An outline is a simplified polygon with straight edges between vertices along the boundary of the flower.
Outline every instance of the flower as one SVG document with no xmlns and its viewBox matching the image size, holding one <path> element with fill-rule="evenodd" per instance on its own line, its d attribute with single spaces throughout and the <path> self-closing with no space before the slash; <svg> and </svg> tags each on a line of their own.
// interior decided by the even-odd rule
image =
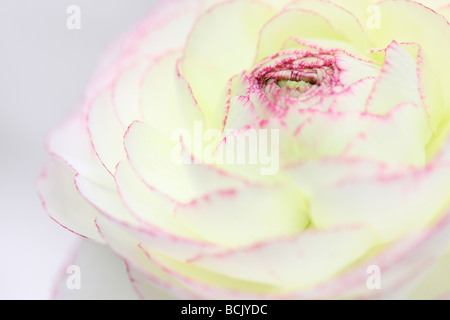
<svg viewBox="0 0 450 320">
<path fill-rule="evenodd" d="M 88 89 L 83 106 L 49 137 L 48 150 L 53 156 L 39 180 L 39 193 L 50 216 L 69 230 L 110 247 L 125 263 L 135 290 L 145 299 L 154 286 L 181 298 L 278 299 L 378 298 L 449 298 L 448 268 L 450 253 L 450 112 L 449 43 L 442 39 L 450 39 L 449 4 L 437 1 L 302 0 L 298 1 L 236 1 L 171 2 L 163 5 L 133 31 L 111 48 Z"/>
</svg>

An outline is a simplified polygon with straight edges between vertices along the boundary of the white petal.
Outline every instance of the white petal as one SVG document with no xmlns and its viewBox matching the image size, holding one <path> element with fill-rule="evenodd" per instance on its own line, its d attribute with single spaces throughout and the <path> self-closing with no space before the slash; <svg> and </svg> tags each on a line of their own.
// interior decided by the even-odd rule
<svg viewBox="0 0 450 320">
<path fill-rule="evenodd" d="M 67 119 L 59 128 L 52 132 L 48 140 L 47 147 L 50 153 L 62 159 L 70 165 L 77 172 L 82 175 L 86 176 L 95 181 L 106 186 L 113 186 L 113 180 L 111 176 L 105 168 L 97 156 L 91 142 L 87 129 L 87 123 L 85 118 L 82 113 L 77 113 Z"/>
<path fill-rule="evenodd" d="M 192 30 L 185 48 L 181 71 L 191 85 L 195 96 L 208 121 L 216 127 L 221 127 L 222 113 L 218 117 L 217 110 L 225 101 L 225 97 L 227 82 L 231 77 L 251 67 L 255 54 L 258 33 L 263 24 L 271 17 L 272 11 L 268 6 L 258 2 L 235 1 L 224 3 L 213 7 L 203 14 L 199 19 Z"/>
<path fill-rule="evenodd" d="M 317 192 L 311 199 L 311 212 L 313 225 L 319 228 L 326 228 L 339 226 L 355 223 L 362 223 L 376 230 L 381 242 L 388 242 L 405 235 L 409 232 L 422 228 L 435 219 L 448 203 L 448 194 L 450 190 L 450 169 L 444 159 L 440 159 L 424 168 L 398 174 L 377 175 L 372 177 L 355 177 L 348 179 L 343 179 Z"/>
<path fill-rule="evenodd" d="M 112 99 L 112 90 L 109 89 L 102 92 L 91 102 L 91 107 L 88 116 L 88 127 L 92 143 L 96 153 L 108 171 L 112 174 L 115 170 L 116 165 L 122 160 L 126 159 L 126 156 L 123 145 L 123 138 L 126 128 L 122 126 L 117 116 Z"/>
<path fill-rule="evenodd" d="M 216 255 L 203 255 L 191 261 L 195 265 L 239 279 L 281 286 L 286 289 L 302 289 L 326 280 L 364 256 L 374 243 L 374 236 L 365 228 L 360 228 L 355 226 L 335 230 L 319 231 L 312 230 L 306 231 L 295 237 L 254 245 L 248 248 L 232 250 L 228 253 Z"/>
<path fill-rule="evenodd" d="M 244 246 L 257 242 L 283 237 L 292 236 L 300 233 L 308 226 L 309 220 L 306 202 L 296 190 L 282 187 L 269 188 L 265 187 L 253 187 L 249 186 L 239 190 L 231 190 L 227 192 L 209 195 L 205 198 L 197 199 L 192 204 L 178 206 L 175 213 L 175 219 L 181 222 L 186 227 L 200 235 L 209 241 L 228 247 Z"/>
<path fill-rule="evenodd" d="M 131 165 L 148 187 L 152 187 L 178 202 L 187 203 L 198 197 L 209 193 L 215 190 L 226 190 L 238 186 L 242 186 L 243 182 L 228 175 L 207 164 L 196 164 L 194 160 L 193 163 L 186 163 L 183 159 L 190 159 L 190 155 L 186 158 L 186 151 L 178 141 L 170 140 L 151 127 L 145 124 L 136 122 L 129 129 L 125 138 L 125 145 Z M 203 137 L 201 129 L 199 132 L 194 132 L 194 143 L 202 142 Z M 198 162 L 203 162 L 199 158 Z M 181 163 L 176 162 L 181 159 Z"/>
<path fill-rule="evenodd" d="M 393 41 L 386 49 L 385 61 L 380 75 L 375 84 L 372 92 L 367 101 L 366 110 L 371 113 L 379 115 L 383 115 L 387 113 L 393 108 L 399 104 L 408 102 L 419 106 L 423 104 L 419 92 L 419 80 L 416 71 L 416 62 L 410 54 L 397 42 Z"/>
<path fill-rule="evenodd" d="M 148 188 L 133 170 L 128 162 L 122 162 L 117 168 L 115 176 L 119 193 L 126 205 L 137 219 L 142 223 L 151 225 L 162 229 L 166 232 L 173 235 L 190 238 L 199 238 L 193 233 L 188 231 L 184 226 L 174 219 L 172 213 L 176 206 L 176 204 L 163 198 L 154 191 Z"/>
<path fill-rule="evenodd" d="M 74 177 L 76 172 L 66 164 L 59 159 L 53 158 L 44 169 L 37 184 L 38 191 L 44 207 L 51 218 L 64 227 L 69 230 L 84 237 L 90 238 L 100 242 L 103 242 L 98 233 L 94 222 L 99 213 L 80 195 L 75 186 Z"/>
</svg>

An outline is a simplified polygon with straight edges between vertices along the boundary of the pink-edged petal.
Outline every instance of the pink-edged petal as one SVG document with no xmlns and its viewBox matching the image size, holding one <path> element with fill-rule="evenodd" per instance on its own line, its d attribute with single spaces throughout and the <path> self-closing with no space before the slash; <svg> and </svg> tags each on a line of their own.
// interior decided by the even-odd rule
<svg viewBox="0 0 450 320">
<path fill-rule="evenodd" d="M 284 42 L 293 37 L 305 40 L 314 39 L 321 39 L 343 41 L 344 45 L 350 44 L 359 51 L 362 52 L 371 46 L 362 24 L 358 17 L 353 14 L 352 11 L 341 6 L 340 3 L 333 3 L 332 1 L 312 0 L 305 1 L 294 1 L 285 7 L 282 12 L 270 21 L 262 30 L 260 37 L 257 61 L 274 53 L 280 50 Z"/>
<path fill-rule="evenodd" d="M 370 61 L 359 58 L 342 53 L 336 53 L 335 56 L 336 61 L 336 65 L 339 69 L 339 80 L 342 85 L 348 86 L 361 80 L 367 78 L 375 78 L 379 76 L 380 72 L 380 67 L 374 63 Z"/>
<path fill-rule="evenodd" d="M 37 183 L 37 189 L 43 205 L 50 217 L 63 227 L 83 237 L 90 238 L 102 242 L 101 238 L 96 230 L 94 220 L 98 216 L 98 212 L 78 193 L 74 181 L 74 177 L 76 172 L 61 160 L 56 158 L 52 158 L 43 171 Z"/>
<path fill-rule="evenodd" d="M 317 13 L 301 9 L 290 9 L 280 13 L 271 19 L 261 30 L 259 37 L 258 50 L 256 58 L 256 62 L 260 62 L 261 60 L 274 54 L 280 51 L 284 44 L 287 40 L 294 37 L 301 38 L 321 38 L 343 40 L 345 39 L 343 35 L 334 30 L 328 21 Z"/>
<path fill-rule="evenodd" d="M 308 160 L 329 157 L 343 156 L 351 158 L 359 157 L 385 162 L 390 165 L 403 164 L 418 166 L 424 165 L 427 161 L 425 147 L 431 135 L 431 131 L 425 111 L 416 105 L 403 104 L 392 109 L 390 113 L 384 116 L 376 116 L 368 113 L 350 112 L 340 112 L 334 109 L 327 112 L 321 112 L 313 110 L 304 110 L 297 111 L 297 118 L 290 116 L 291 128 L 297 120 L 298 126 L 295 132 L 299 146 L 298 158 Z M 351 99 L 351 96 L 339 96 L 343 98 Z M 397 147 L 402 144 L 402 148 Z"/>
<path fill-rule="evenodd" d="M 195 23 L 199 9 L 199 1 L 191 1 L 179 0 L 177 1 L 160 1 L 159 3 L 136 29 L 134 36 L 131 40 L 130 47 L 124 53 L 124 58 L 128 58 L 143 57 L 151 55 L 156 56 L 163 52 L 169 51 L 175 49 L 181 48 L 185 43 L 190 31 Z"/>
<path fill-rule="evenodd" d="M 145 225 L 148 224 L 159 228 L 170 234 L 194 239 L 199 237 L 191 232 L 184 226 L 174 219 L 172 213 L 177 205 L 171 201 L 164 198 L 153 190 L 149 189 L 134 171 L 128 162 L 123 162 L 118 165 L 115 175 L 116 182 L 118 191 L 125 204 L 137 219 Z"/>
<path fill-rule="evenodd" d="M 352 12 L 354 8 L 348 9 L 343 6 L 337 0 L 336 2 L 325 0 L 302 0 L 298 1 L 294 1 L 284 8 L 285 10 L 294 9 L 302 9 L 316 13 L 328 20 L 335 30 L 339 33 L 345 36 L 345 40 L 353 44 L 357 47 L 366 48 L 370 45 L 370 41 L 365 31 L 364 22 L 365 24 L 366 19 L 361 19 Z"/>
<path fill-rule="evenodd" d="M 224 132 L 224 137 L 219 142 L 216 147 L 214 157 L 215 164 L 222 170 L 233 176 L 256 185 L 264 185 L 273 186 L 279 181 L 279 177 L 282 155 L 283 140 L 285 132 L 278 127 L 270 128 L 264 128 L 257 123 L 251 126 L 248 125 L 238 130 L 228 129 Z M 287 134 L 285 138 L 290 138 Z"/>
<path fill-rule="evenodd" d="M 212 194 L 186 205 L 181 205 L 176 208 L 175 219 L 187 228 L 193 231 L 209 241 L 227 247 L 245 246 L 253 243 L 276 238 L 296 235 L 303 231 L 309 223 L 308 211 L 305 200 L 296 190 L 285 187 L 249 187 L 239 190 L 231 190 L 227 192 Z"/>
<path fill-rule="evenodd" d="M 168 250 L 160 250 L 157 237 L 150 241 L 141 236 L 137 237 L 112 221 L 100 217 L 97 221 L 97 225 L 102 236 L 109 247 L 125 261 L 132 271 L 139 273 L 138 277 L 140 282 L 134 286 L 139 295 L 144 298 L 150 297 L 143 292 L 146 287 L 155 285 L 160 289 L 178 298 L 185 299 L 214 299 L 239 297 L 244 298 L 257 298 L 262 296 L 250 292 L 252 289 L 259 293 L 275 290 L 271 286 L 256 284 L 229 278 L 185 263 L 179 260 L 170 258 L 171 254 L 167 257 Z M 186 255 L 186 251 L 191 251 L 183 241 L 177 241 L 173 239 L 174 250 L 179 250 L 178 255 Z M 197 255 L 208 250 L 197 251 Z M 210 253 L 221 252 L 217 250 Z"/>
<path fill-rule="evenodd" d="M 405 298 L 424 273 L 429 270 L 435 259 L 441 255 L 448 242 L 448 237 L 450 230 L 450 219 L 447 213 L 435 226 L 412 235 L 393 245 L 348 269 L 339 275 L 329 280 L 307 289 L 286 292 L 275 287 L 268 287 L 257 293 L 244 290 L 231 290 L 219 282 L 204 278 L 205 270 L 192 267 L 188 268 L 173 261 L 168 260 L 154 254 L 146 247 L 140 246 L 151 260 L 159 265 L 169 274 L 203 297 L 231 299 L 332 299 L 340 298 L 349 299 L 384 299 Z M 374 266 L 381 270 L 381 289 L 370 287 L 368 283 Z M 247 289 L 251 287 L 255 283 L 247 282 Z M 203 281 L 209 280 L 208 285 Z"/>
<path fill-rule="evenodd" d="M 179 72 L 179 59 L 181 54 L 180 50 L 163 54 L 151 63 L 143 75 L 141 80 L 139 97 L 143 116 L 145 122 L 169 138 L 178 129 L 184 129 L 192 131 L 195 121 L 204 122 L 204 117 L 193 95 L 189 84 Z"/>
<path fill-rule="evenodd" d="M 380 74 L 367 101 L 366 110 L 371 113 L 379 115 L 383 115 L 387 113 L 393 108 L 399 104 L 408 102 L 417 105 L 422 105 L 422 102 L 419 91 L 419 81 L 416 70 L 416 62 L 407 50 L 398 43 L 394 41 L 386 48 L 385 60 Z"/>
<path fill-rule="evenodd" d="M 150 277 L 145 275 L 137 270 L 136 267 L 128 266 L 127 270 L 129 278 L 132 284 L 133 288 L 140 299 L 145 300 L 173 300 L 180 299 L 180 296 L 176 296 L 175 293 L 171 293 L 167 288 L 162 285 L 159 286 L 155 284 L 156 280 L 152 281 Z"/>
<path fill-rule="evenodd" d="M 191 85 L 195 96 L 208 121 L 216 127 L 220 127 L 222 119 L 216 111 L 225 101 L 227 81 L 234 75 L 251 67 L 254 57 L 258 34 L 260 29 L 273 13 L 272 9 L 263 3 L 252 1 L 228 1 L 212 7 L 201 16 L 190 33 L 185 49 L 181 67 L 181 71 Z"/>
<path fill-rule="evenodd" d="M 223 275 L 191 264 L 181 263 L 175 260 L 169 258 L 156 252 L 147 246 L 140 244 L 139 246 L 145 254 L 150 262 L 157 266 L 167 275 L 171 277 L 190 291 L 198 298 L 203 299 L 261 299 L 278 297 L 283 290 L 274 286 L 235 279 Z"/>
<path fill-rule="evenodd" d="M 98 95 L 98 93 L 114 85 L 118 78 L 125 69 L 129 68 L 131 64 L 142 59 L 149 59 L 157 57 L 160 53 L 180 48 L 184 45 L 187 35 L 195 20 L 198 7 L 198 1 L 160 1 L 141 22 L 134 26 L 127 32 L 121 35 L 108 46 L 98 63 L 98 66 L 94 75 L 87 88 L 86 96 L 88 101 Z"/>
<path fill-rule="evenodd" d="M 261 120 L 260 116 L 258 114 L 255 109 L 254 105 L 249 101 L 248 97 L 242 96 L 235 96 L 230 99 L 229 107 L 224 128 L 224 131 L 229 130 L 237 130 L 253 124 Z"/>
<path fill-rule="evenodd" d="M 91 103 L 88 118 L 88 128 L 91 140 L 96 153 L 107 170 L 112 174 L 114 171 L 117 164 L 122 160 L 126 160 L 126 155 L 123 146 L 123 138 L 126 128 L 122 126 L 117 116 L 113 102 L 111 89 L 107 89 L 99 94 Z"/>
<path fill-rule="evenodd" d="M 365 159 L 324 158 L 314 161 L 304 161 L 291 164 L 283 168 L 287 175 L 299 189 L 303 194 L 309 197 L 326 187 L 335 184 L 343 179 L 362 178 L 369 178 L 378 175 L 386 175 L 390 173 L 400 173 L 407 168 L 395 167 L 391 168 L 382 162 L 378 162 Z"/>
<path fill-rule="evenodd" d="M 130 212 L 123 202 L 118 193 L 117 189 L 113 188 L 108 188 L 98 184 L 87 178 L 80 175 L 76 175 L 75 180 L 76 186 L 81 195 L 94 207 L 99 211 L 113 218 L 128 224 L 139 225 L 138 221 Z"/>
<path fill-rule="evenodd" d="M 438 11 L 439 13 L 445 17 L 447 21 L 450 21 L 450 5 L 446 4 L 445 6 L 439 8 Z"/>
<path fill-rule="evenodd" d="M 315 285 L 330 278 L 365 255 L 374 243 L 374 237 L 368 229 L 354 226 L 339 229 L 323 231 L 308 230 L 297 236 L 274 241 L 257 244 L 246 248 L 239 248 L 219 255 L 201 255 L 189 262 L 192 264 L 237 279 L 278 286 L 287 290 L 302 289 Z"/>
<path fill-rule="evenodd" d="M 133 286 L 140 298 L 148 298 L 148 293 L 149 286 L 156 286 L 156 288 L 174 296 L 180 298 L 192 299 L 196 297 L 190 292 L 184 288 L 175 280 L 171 276 L 167 274 L 157 265 L 148 259 L 144 252 L 140 249 L 138 240 L 122 229 L 119 225 L 115 224 L 107 219 L 101 217 L 95 221 L 99 231 L 109 248 L 113 251 L 124 261 L 128 268 L 128 273 Z"/>
<path fill-rule="evenodd" d="M 428 57 L 427 60 L 431 62 L 430 70 L 435 74 L 436 82 L 441 84 L 443 89 L 450 84 L 447 71 L 450 67 L 450 62 L 447 58 L 446 52 L 450 52 L 450 43 L 441 40 L 450 38 L 450 29 L 449 24 L 446 19 L 432 10 L 417 2 L 411 1 L 382 1 L 376 4 L 380 12 L 380 29 L 374 29 L 367 31 L 379 49 L 386 47 L 391 43 L 394 38 L 397 43 L 415 43 L 420 45 Z M 447 90 L 442 90 L 444 105 L 447 105 L 450 100 L 450 92 Z M 450 108 L 445 108 L 443 117 L 447 118 L 450 114 Z M 424 28 L 423 25 L 433 26 L 432 33 L 429 28 Z M 406 24 L 409 28 L 403 28 Z M 389 29 L 389 33 L 384 31 Z"/>
<path fill-rule="evenodd" d="M 113 204 L 117 204 L 116 213 L 111 210 L 109 212 L 103 211 L 99 208 L 102 219 L 97 219 L 97 224 L 103 231 L 106 225 L 108 229 L 114 229 L 118 236 L 122 234 L 126 235 L 134 240 L 138 243 L 142 242 L 149 245 L 156 250 L 172 258 L 183 261 L 194 257 L 203 252 L 221 252 L 221 248 L 203 240 L 193 239 L 188 238 L 171 234 L 156 226 L 148 224 L 136 224 L 125 219 L 120 219 L 126 214 L 123 212 L 118 212 L 120 208 L 119 201 L 122 201 L 118 195 L 114 199 L 111 194 L 110 200 Z M 120 243 L 120 237 L 115 239 Z"/>
<path fill-rule="evenodd" d="M 201 159 L 196 160 L 192 159 L 191 155 L 186 155 L 186 151 L 176 135 L 175 140 L 171 140 L 152 128 L 152 127 L 143 123 L 135 122 L 129 129 L 125 138 L 125 145 L 130 163 L 139 176 L 148 186 L 156 189 L 171 198 L 179 202 L 187 203 L 198 197 L 208 193 L 214 190 L 227 190 L 244 184 L 243 182 L 228 175 L 205 163 L 194 163 L 197 161 L 202 162 Z M 203 135 L 200 128 L 199 132 L 194 132 L 192 136 L 194 140 L 193 144 L 202 142 Z"/>
<path fill-rule="evenodd" d="M 422 278 L 444 252 L 447 247 L 450 233 L 450 216 L 448 212 L 432 226 L 411 234 L 399 241 L 387 247 L 362 262 L 334 279 L 311 289 L 292 293 L 289 297 L 295 299 L 313 299 L 334 298 L 338 297 L 348 299 L 405 299 L 420 282 Z M 379 270 L 380 282 L 381 286 L 377 289 L 372 286 L 370 277 L 374 275 L 374 268 Z"/>
<path fill-rule="evenodd" d="M 111 186 L 113 182 L 112 178 L 99 160 L 94 150 L 88 133 L 86 120 L 82 113 L 78 113 L 71 116 L 58 128 L 51 133 L 47 141 L 47 148 L 50 153 L 62 159 L 75 170 L 82 175 L 86 176 L 95 181 L 106 186 Z"/>
<path fill-rule="evenodd" d="M 156 252 L 146 244 L 137 244 L 144 251 L 140 253 L 135 250 L 136 242 L 116 226 L 112 225 L 106 228 L 100 227 L 103 236 L 116 252 L 124 252 L 127 256 L 127 264 L 135 263 L 142 268 L 138 271 L 146 276 L 140 278 L 145 282 L 146 278 L 160 287 L 178 296 L 190 298 L 223 299 L 325 299 L 340 297 L 345 298 L 392 298 L 405 297 L 415 278 L 427 271 L 432 261 L 442 253 L 442 249 L 447 245 L 450 223 L 447 215 L 434 227 L 407 238 L 360 264 L 347 270 L 343 274 L 308 289 L 287 292 L 279 288 L 246 281 L 241 281 L 221 275 L 193 265 L 188 265 L 168 258 Z M 378 266 L 381 270 L 382 290 L 370 290 L 367 284 L 369 275 L 367 271 L 370 266 Z M 234 253 L 229 253 L 211 256 L 217 258 L 221 257 L 225 259 Z M 265 249 L 263 245 L 248 249 L 255 252 Z M 280 251 L 285 252 L 287 256 L 292 255 L 292 251 Z M 281 252 L 274 252 L 274 257 L 278 256 Z M 270 259 L 270 264 L 277 263 Z M 274 246 L 269 243 L 267 247 Z M 240 265 L 241 271 L 245 269 Z M 180 284 L 184 289 L 180 290 Z M 265 265 L 258 268 L 268 267 Z M 128 259 L 132 255 L 133 259 Z M 149 261 L 145 262 L 146 257 Z"/>
<path fill-rule="evenodd" d="M 331 39 L 323 38 L 307 38 L 291 37 L 284 42 L 283 46 L 283 50 L 287 50 L 291 49 L 298 50 L 309 50 L 313 49 L 319 52 L 340 52 L 347 55 L 358 59 L 363 61 L 363 62 L 371 64 L 371 59 L 367 52 L 362 52 L 358 47 L 351 43 L 344 40 Z"/>
<path fill-rule="evenodd" d="M 56 290 L 54 299 L 59 300 L 135 300 L 140 298 L 133 289 L 128 277 L 126 267 L 123 261 L 113 254 L 109 248 L 104 245 L 92 242 L 88 240 L 84 240 L 77 251 L 75 256 L 71 259 L 70 264 L 64 266 L 63 273 L 55 289 Z"/>
<path fill-rule="evenodd" d="M 419 91 L 420 97 L 425 106 L 425 109 L 430 119 L 430 123 L 434 131 L 437 131 L 443 116 L 445 107 L 443 84 L 439 82 L 439 79 L 435 70 L 434 61 L 432 61 L 429 53 L 425 52 L 420 44 L 414 43 L 402 43 L 403 47 L 410 52 L 410 53 L 417 62 L 416 72 L 417 74 Z"/>
<path fill-rule="evenodd" d="M 365 102 L 368 98 L 372 91 L 373 86 L 377 78 L 370 77 L 368 78 L 364 78 L 350 85 L 346 89 L 335 96 L 333 101 L 330 107 L 331 110 L 341 112 L 365 112 Z"/>
<path fill-rule="evenodd" d="M 149 59 L 142 58 L 134 61 L 122 69 L 115 80 L 112 91 L 112 98 L 117 116 L 122 126 L 126 128 L 135 120 L 143 120 L 141 109 L 141 103 L 140 99 L 141 85 L 142 78 L 150 63 Z"/>
<path fill-rule="evenodd" d="M 416 166 L 422 166 L 427 164 L 427 157 L 425 147 L 432 135 L 432 130 L 430 126 L 426 112 L 421 106 L 406 103 L 399 105 L 386 116 L 377 118 L 369 116 L 366 122 L 368 128 L 359 136 L 348 145 L 345 151 L 346 157 L 365 157 L 385 162 L 389 164 L 404 164 Z"/>
<path fill-rule="evenodd" d="M 450 168 L 448 162 L 448 155 L 445 154 L 424 168 L 414 169 L 398 174 L 393 173 L 385 175 L 381 174 L 371 177 L 355 177 L 348 179 L 344 178 L 337 182 L 320 190 L 311 197 L 310 203 L 312 224 L 320 229 L 346 225 L 350 223 L 364 223 L 376 231 L 380 242 L 385 243 L 399 238 L 415 230 L 419 230 L 435 219 L 448 204 L 448 196 L 450 192 Z"/>
</svg>

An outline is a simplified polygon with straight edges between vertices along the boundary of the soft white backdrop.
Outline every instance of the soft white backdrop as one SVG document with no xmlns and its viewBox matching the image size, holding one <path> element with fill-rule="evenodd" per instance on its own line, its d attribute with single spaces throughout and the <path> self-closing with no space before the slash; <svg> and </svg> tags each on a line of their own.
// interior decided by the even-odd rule
<svg viewBox="0 0 450 320">
<path fill-rule="evenodd" d="M 78 237 L 62 228 L 49 218 L 41 205 L 35 189 L 35 182 L 48 156 L 44 148 L 45 137 L 77 104 L 93 71 L 102 51 L 117 35 L 133 26 L 154 6 L 155 0 L 0 0 L 0 9 L 0 181 L 0 299 L 49 299 L 57 276 L 78 241 Z M 68 5 L 78 5 L 81 10 L 81 30 L 69 30 L 66 26 L 66 21 L 69 16 L 66 12 Z"/>
</svg>

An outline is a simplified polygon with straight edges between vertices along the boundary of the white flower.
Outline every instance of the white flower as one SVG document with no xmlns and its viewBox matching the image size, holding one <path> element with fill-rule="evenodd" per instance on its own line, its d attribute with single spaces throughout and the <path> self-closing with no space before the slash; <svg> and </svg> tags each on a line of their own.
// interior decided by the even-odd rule
<svg viewBox="0 0 450 320">
<path fill-rule="evenodd" d="M 53 158 L 40 179 L 39 192 L 52 219 L 76 233 L 108 246 L 125 262 L 136 291 L 145 298 L 153 284 L 177 297 L 192 298 L 428 298 L 447 297 L 450 289 L 448 266 L 450 243 L 450 143 L 448 136 L 450 125 L 450 41 L 450 25 L 442 14 L 449 12 L 450 3 L 401 1 L 322 0 L 284 1 L 267 0 L 261 1 L 195 1 L 162 6 L 137 28 L 114 46 L 88 89 L 85 105 L 52 134 L 47 145 Z M 374 291 L 368 284 L 368 273 L 374 265 L 381 274 L 381 287 Z M 244 147 L 233 154 L 232 143 Z"/>
</svg>

